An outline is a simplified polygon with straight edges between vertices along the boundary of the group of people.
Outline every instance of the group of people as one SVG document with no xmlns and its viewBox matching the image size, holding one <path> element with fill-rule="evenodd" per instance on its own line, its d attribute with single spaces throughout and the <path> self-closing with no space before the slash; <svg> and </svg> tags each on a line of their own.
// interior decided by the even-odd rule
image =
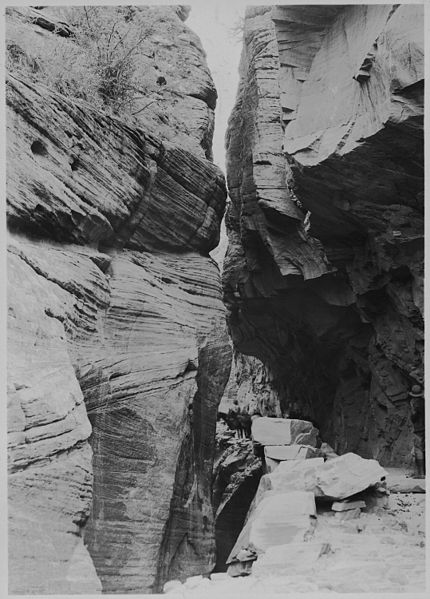
<svg viewBox="0 0 430 599">
<path fill-rule="evenodd" d="M 220 412 L 218 413 L 219 419 L 222 419 L 230 429 L 236 431 L 240 439 L 241 438 L 251 438 L 251 432 L 252 418 L 250 414 L 244 410 L 241 410 L 236 399 L 234 401 L 234 409 L 230 408 L 227 413 Z"/>
</svg>

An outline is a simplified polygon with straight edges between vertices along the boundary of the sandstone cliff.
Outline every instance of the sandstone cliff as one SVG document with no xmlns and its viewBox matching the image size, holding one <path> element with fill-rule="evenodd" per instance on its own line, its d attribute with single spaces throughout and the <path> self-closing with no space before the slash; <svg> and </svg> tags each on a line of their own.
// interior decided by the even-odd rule
<svg viewBox="0 0 430 599">
<path fill-rule="evenodd" d="M 226 220 L 229 242 L 225 263 L 224 288 L 233 342 L 237 351 L 259 358 L 270 375 L 270 387 L 283 414 L 310 419 L 318 425 L 324 438 L 339 452 L 354 451 L 365 457 L 374 457 L 389 466 L 411 463 L 412 431 L 409 416 L 408 392 L 412 383 L 423 379 L 423 18 L 421 5 L 359 5 L 355 6 L 280 6 L 248 9 L 245 24 L 240 86 L 227 133 L 228 181 L 231 199 Z"/>
<path fill-rule="evenodd" d="M 87 102 L 54 92 L 46 83 L 17 72 L 7 80 L 7 115 L 8 137 L 7 174 L 9 243 L 8 274 L 9 329 L 8 342 L 10 480 L 9 484 L 9 585 L 14 593 L 147 592 L 158 589 L 166 579 L 210 571 L 215 563 L 211 481 L 217 406 L 229 375 L 230 357 L 218 267 L 207 253 L 216 246 L 225 202 L 225 186 L 222 174 L 209 160 L 216 93 L 197 37 L 181 22 L 187 12 L 180 8 L 162 7 L 151 13 L 153 41 L 159 51 L 138 63 L 147 76 L 150 60 L 160 70 L 169 66 L 173 80 L 161 91 L 147 93 L 156 101 L 132 121 L 103 112 Z M 10 12 L 7 33 L 8 49 L 30 64 L 38 59 L 36 41 L 40 37 L 54 49 L 69 28 L 53 10 Z M 160 94 L 167 98 L 162 112 Z"/>
</svg>

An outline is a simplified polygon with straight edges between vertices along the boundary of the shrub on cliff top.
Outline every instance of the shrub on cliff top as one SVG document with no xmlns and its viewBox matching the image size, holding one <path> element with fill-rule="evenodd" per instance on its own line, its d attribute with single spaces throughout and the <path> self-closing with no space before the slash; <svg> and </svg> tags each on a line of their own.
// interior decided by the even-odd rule
<svg viewBox="0 0 430 599">
<path fill-rule="evenodd" d="M 134 79 L 135 62 L 148 48 L 148 37 L 153 31 L 157 16 L 155 12 L 131 6 L 108 7 L 104 6 L 62 8 L 61 19 L 67 22 L 74 34 L 70 39 L 43 32 L 38 36 L 22 27 L 15 35 L 7 36 L 7 67 L 10 72 L 20 74 L 42 83 L 65 95 L 83 99 L 101 108 L 110 110 L 114 113 L 133 112 L 133 106 L 136 99 L 146 96 L 150 91 L 141 77 L 138 84 Z M 7 26 L 12 30 L 14 26 L 19 29 L 19 24 Z"/>
</svg>

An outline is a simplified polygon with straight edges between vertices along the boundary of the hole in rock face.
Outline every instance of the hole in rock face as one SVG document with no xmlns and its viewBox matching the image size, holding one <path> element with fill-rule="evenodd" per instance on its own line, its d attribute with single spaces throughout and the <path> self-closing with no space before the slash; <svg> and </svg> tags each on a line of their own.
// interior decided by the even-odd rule
<svg viewBox="0 0 430 599">
<path fill-rule="evenodd" d="M 39 140 L 35 140 L 31 145 L 31 150 L 34 155 L 37 155 L 44 156 L 48 154 L 48 152 L 45 145 Z"/>
</svg>

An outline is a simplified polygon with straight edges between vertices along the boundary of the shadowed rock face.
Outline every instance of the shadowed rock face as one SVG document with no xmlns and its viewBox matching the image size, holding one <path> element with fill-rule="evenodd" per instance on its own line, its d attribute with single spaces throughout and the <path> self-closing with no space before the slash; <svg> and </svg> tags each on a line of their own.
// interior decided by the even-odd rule
<svg viewBox="0 0 430 599">
<path fill-rule="evenodd" d="M 210 571 L 215 563 L 214 519 L 211 503 L 211 479 L 217 406 L 228 378 L 231 358 L 226 329 L 219 270 L 207 253 L 216 245 L 225 199 L 225 184 L 221 172 L 204 157 L 200 144 L 190 133 L 187 148 L 93 109 L 86 102 L 73 101 L 31 82 L 11 76 L 7 82 L 9 271 L 8 276 L 9 326 L 8 339 L 10 483 L 10 591 L 19 593 L 138 592 L 157 590 L 165 580 Z M 175 57 L 175 45 L 171 45 L 171 60 Z"/>
<path fill-rule="evenodd" d="M 213 489 L 213 507 L 215 512 L 216 528 L 216 543 L 217 557 L 215 572 L 225 572 L 227 568 L 226 561 L 243 527 L 248 510 L 257 490 L 263 471 L 261 459 L 254 454 L 252 443 L 250 439 L 237 439 L 234 432 L 223 430 L 224 425 L 220 424 L 217 433 L 217 442 L 214 466 Z"/>
<path fill-rule="evenodd" d="M 247 10 L 239 92 L 227 135 L 229 184 L 231 199 L 226 220 L 229 240 L 224 273 L 224 293 L 229 312 L 229 323 L 236 350 L 260 359 L 271 376 L 271 392 L 276 394 L 283 414 L 312 420 L 338 452 L 354 451 L 387 464 L 410 464 L 412 444 L 407 394 L 411 384 L 423 376 L 423 134 L 423 33 L 422 6 L 365 5 L 346 7 L 265 7 Z"/>
</svg>

